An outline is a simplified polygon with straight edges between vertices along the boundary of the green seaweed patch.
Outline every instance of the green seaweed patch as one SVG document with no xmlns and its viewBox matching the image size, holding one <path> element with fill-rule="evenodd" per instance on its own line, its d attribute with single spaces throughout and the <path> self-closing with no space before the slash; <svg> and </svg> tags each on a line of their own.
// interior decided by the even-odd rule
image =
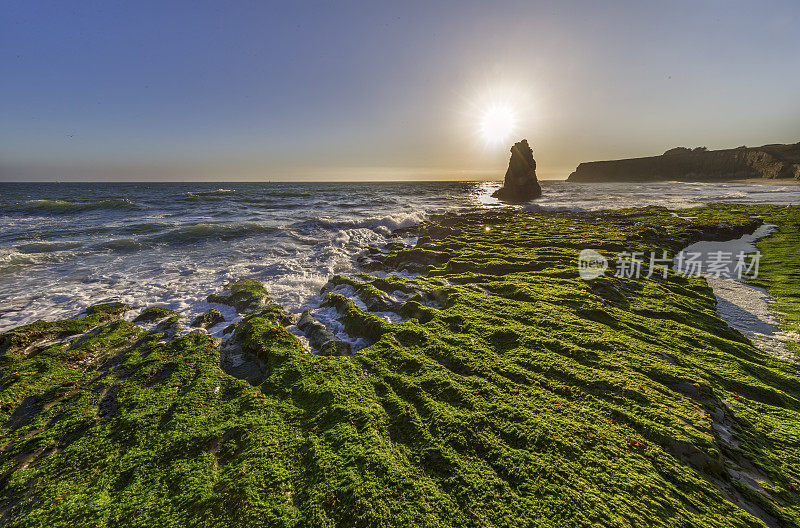
<svg viewBox="0 0 800 528">
<path fill-rule="evenodd" d="M 800 215 L 798 208 L 714 205 L 674 215 L 661 207 L 586 213 L 500 211 L 438 217 L 413 228 L 428 250 L 449 253 L 449 260 L 427 265 L 421 277 L 356 278 L 380 291 L 442 298 L 438 309 L 409 298 L 408 307 L 425 313 L 400 323 L 389 323 L 335 292 L 325 297 L 337 309 L 348 332 L 373 343 L 349 357 L 309 355 L 285 326 L 279 307 L 249 314 L 237 325 L 232 340 L 266 366 L 255 386 L 222 372 L 216 340 L 198 331 L 175 337 L 144 331 L 129 323 L 88 318 L 30 325 L 10 332 L 35 335 L 4 354 L 0 382 L 0 516 L 6 526 L 527 526 L 678 526 L 719 527 L 800 525 L 800 375 L 795 365 L 764 354 L 718 318 L 713 294 L 703 278 L 580 280 L 576 270 L 579 248 L 597 248 L 605 252 L 681 249 L 701 233 L 732 237 L 757 215 L 781 226 L 780 236 L 763 240 L 764 281 L 791 322 L 797 265 L 788 256 Z"/>
<path fill-rule="evenodd" d="M 346 330 L 352 335 L 364 337 L 372 341 L 375 341 L 385 334 L 392 330 L 392 325 L 385 320 L 371 313 L 363 311 L 355 304 L 353 300 L 335 292 L 330 292 L 325 295 L 324 304 L 330 305 L 335 307 L 339 313 Z"/>
<path fill-rule="evenodd" d="M 106 320 L 120 317 L 132 308 L 128 305 L 120 302 L 115 302 L 113 303 L 98 304 L 90 307 L 86 310 L 87 316 L 95 316 L 102 320 Z"/>
<path fill-rule="evenodd" d="M 71 319 L 51 322 L 39 321 L 13 329 L 0 335 L 0 354 L 11 352 L 20 352 L 29 347 L 52 341 L 59 341 L 68 337 L 81 334 L 102 323 L 121 317 L 131 307 L 120 303 L 94 305 L 86 310 L 86 316 L 78 319 Z"/>
<path fill-rule="evenodd" d="M 209 295 L 207 301 L 213 303 L 217 303 L 235 307 L 238 312 L 242 313 L 246 313 L 262 307 L 270 301 L 269 294 L 261 283 L 252 279 L 243 278 L 229 283 L 224 286 L 222 292 Z"/>
<path fill-rule="evenodd" d="M 173 310 L 163 306 L 151 306 L 143 310 L 134 320 L 134 322 L 153 322 L 178 315 L 174 310 Z"/>
</svg>

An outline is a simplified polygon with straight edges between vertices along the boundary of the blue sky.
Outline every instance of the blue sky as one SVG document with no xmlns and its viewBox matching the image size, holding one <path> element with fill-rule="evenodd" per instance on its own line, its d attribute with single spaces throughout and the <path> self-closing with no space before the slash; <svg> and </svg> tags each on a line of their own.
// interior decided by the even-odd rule
<svg viewBox="0 0 800 528">
<path fill-rule="evenodd" d="M 487 144 L 478 132 L 485 107 L 499 100 L 516 114 L 515 136 L 529 138 L 543 177 L 565 177 L 581 161 L 656 154 L 676 145 L 719 147 L 800 141 L 800 43 L 795 32 L 800 22 L 800 2 L 748 2 L 731 0 L 570 2 L 114 2 L 27 2 L 4 2 L 0 14 L 0 179 L 184 179 L 445 179 L 502 178 L 509 144 Z"/>
</svg>

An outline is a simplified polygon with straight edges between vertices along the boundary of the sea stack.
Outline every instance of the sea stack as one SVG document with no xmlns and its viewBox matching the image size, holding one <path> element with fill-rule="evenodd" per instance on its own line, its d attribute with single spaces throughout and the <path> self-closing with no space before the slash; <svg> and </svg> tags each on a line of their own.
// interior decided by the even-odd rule
<svg viewBox="0 0 800 528">
<path fill-rule="evenodd" d="M 536 166 L 532 150 L 525 138 L 512 146 L 510 159 L 503 186 L 495 192 L 492 196 L 501 200 L 509 202 L 525 202 L 541 196 L 541 189 L 535 172 Z"/>
</svg>

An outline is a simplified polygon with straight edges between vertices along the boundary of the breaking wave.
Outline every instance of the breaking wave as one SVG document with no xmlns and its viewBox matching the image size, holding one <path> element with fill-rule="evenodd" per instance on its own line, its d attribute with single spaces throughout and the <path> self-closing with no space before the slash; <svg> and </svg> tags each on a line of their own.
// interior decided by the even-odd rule
<svg viewBox="0 0 800 528">
<path fill-rule="evenodd" d="M 262 281 L 275 301 L 292 311 L 313 307 L 321 287 L 334 274 L 352 272 L 368 246 L 379 246 L 389 240 L 394 230 L 414 225 L 437 213 L 470 211 L 503 206 L 490 195 L 500 185 L 495 182 L 406 182 L 371 184 L 254 183 L 96 184 L 0 184 L 0 331 L 41 319 L 72 317 L 91 304 L 114 298 L 137 308 L 160 303 L 190 317 L 208 308 L 205 297 L 230 279 L 250 277 Z M 528 207 L 548 209 L 594 210 L 659 204 L 674 209 L 720 200 L 800 204 L 800 186 L 664 183 L 636 185 L 594 184 L 542 181 L 544 195 Z"/>
<path fill-rule="evenodd" d="M 347 220 L 333 220 L 324 218 L 307 221 L 291 226 L 296 230 L 302 233 L 318 230 L 370 229 L 385 235 L 389 234 L 394 230 L 411 226 L 424 221 L 429 217 L 424 211 L 415 211 L 408 213 L 400 213 L 371 218 Z"/>
<path fill-rule="evenodd" d="M 36 212 L 48 214 L 60 214 L 81 213 L 96 210 L 135 210 L 140 208 L 130 200 L 125 198 L 115 198 L 89 202 L 79 201 L 74 201 L 55 199 L 39 199 L 29 200 L 20 204 L 19 210 L 23 212 Z"/>
<path fill-rule="evenodd" d="M 233 189 L 218 188 L 218 189 L 206 191 L 188 191 L 184 194 L 188 197 L 196 198 L 200 197 L 221 196 L 227 196 L 228 194 L 237 192 Z"/>
<path fill-rule="evenodd" d="M 250 222 L 225 224 L 219 223 L 201 222 L 176 228 L 154 237 L 150 237 L 146 240 L 153 243 L 182 244 L 189 244 L 211 240 L 229 240 L 257 235 L 266 235 L 274 233 L 280 230 L 275 227 Z"/>
</svg>

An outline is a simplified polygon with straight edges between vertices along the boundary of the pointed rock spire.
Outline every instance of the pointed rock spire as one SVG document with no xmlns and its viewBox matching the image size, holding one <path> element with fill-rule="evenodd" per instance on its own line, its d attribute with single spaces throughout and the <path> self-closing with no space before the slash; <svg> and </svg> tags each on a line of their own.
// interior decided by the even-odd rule
<svg viewBox="0 0 800 528">
<path fill-rule="evenodd" d="M 512 146 L 510 159 L 503 186 L 495 192 L 492 196 L 508 202 L 524 202 L 541 196 L 541 189 L 535 172 L 536 166 L 532 150 L 525 138 Z"/>
</svg>

